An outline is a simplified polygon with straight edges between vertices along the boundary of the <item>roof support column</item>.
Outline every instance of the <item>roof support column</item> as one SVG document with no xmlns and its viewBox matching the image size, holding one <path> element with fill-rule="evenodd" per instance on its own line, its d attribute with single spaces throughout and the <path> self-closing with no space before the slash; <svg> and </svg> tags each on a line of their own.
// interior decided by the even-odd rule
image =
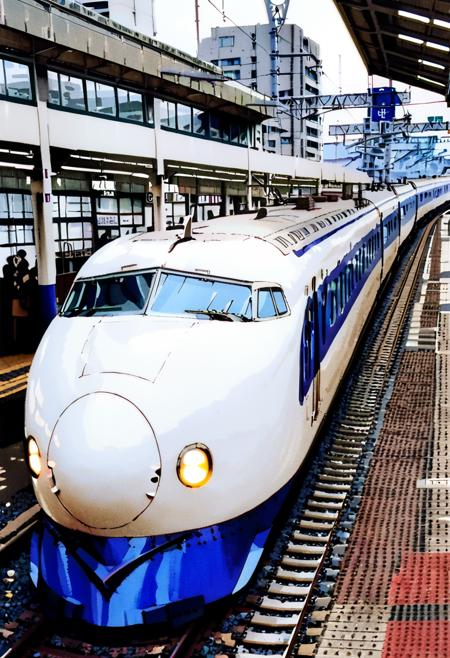
<svg viewBox="0 0 450 658">
<path fill-rule="evenodd" d="M 35 78 L 37 94 L 37 110 L 40 144 L 41 170 L 37 172 L 31 185 L 35 240 L 36 246 L 39 290 L 40 294 L 40 311 L 42 324 L 44 331 L 57 313 L 56 298 L 56 277 L 55 246 L 53 234 L 51 167 L 50 145 L 48 130 L 47 103 L 48 93 L 47 76 L 45 71 L 40 71 L 35 67 Z"/>
<path fill-rule="evenodd" d="M 153 203 L 153 222 L 155 231 L 166 231 L 166 226 L 165 199 L 166 183 L 163 175 L 156 175 L 152 181 Z"/>
</svg>

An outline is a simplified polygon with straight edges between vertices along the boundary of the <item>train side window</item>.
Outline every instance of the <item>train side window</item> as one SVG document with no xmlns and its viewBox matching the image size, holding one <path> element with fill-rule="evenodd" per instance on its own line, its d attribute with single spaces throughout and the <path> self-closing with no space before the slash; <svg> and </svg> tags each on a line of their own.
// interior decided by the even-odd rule
<svg viewBox="0 0 450 658">
<path fill-rule="evenodd" d="M 268 287 L 267 289 L 260 289 L 258 292 L 258 318 L 266 318 L 273 317 L 277 315 L 275 308 L 274 301 L 272 297 L 271 291 Z"/>
<path fill-rule="evenodd" d="M 348 299 L 352 296 L 351 295 L 353 288 L 353 266 L 351 263 L 346 266 L 347 287 L 346 285 L 347 296 L 347 300 Z"/>
<path fill-rule="evenodd" d="M 340 294 L 339 299 L 340 313 L 342 313 L 344 309 L 346 302 L 346 281 L 345 270 L 340 273 L 339 278 L 339 282 Z"/>
<path fill-rule="evenodd" d="M 336 321 L 337 317 L 337 304 L 336 293 L 337 289 L 336 280 L 330 281 L 328 298 L 329 302 L 329 325 L 330 327 L 334 325 Z"/>
</svg>

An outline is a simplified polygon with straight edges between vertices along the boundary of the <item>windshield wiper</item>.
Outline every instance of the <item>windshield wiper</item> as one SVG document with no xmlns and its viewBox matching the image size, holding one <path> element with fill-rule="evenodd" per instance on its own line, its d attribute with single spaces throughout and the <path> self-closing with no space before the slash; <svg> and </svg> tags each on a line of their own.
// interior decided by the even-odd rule
<svg viewBox="0 0 450 658">
<path fill-rule="evenodd" d="M 212 319 L 226 321 L 242 321 L 244 322 L 251 321 L 250 319 L 242 314 L 238 313 L 231 313 L 226 311 L 222 311 L 210 309 L 185 309 L 184 312 L 188 313 L 206 315 Z"/>
</svg>

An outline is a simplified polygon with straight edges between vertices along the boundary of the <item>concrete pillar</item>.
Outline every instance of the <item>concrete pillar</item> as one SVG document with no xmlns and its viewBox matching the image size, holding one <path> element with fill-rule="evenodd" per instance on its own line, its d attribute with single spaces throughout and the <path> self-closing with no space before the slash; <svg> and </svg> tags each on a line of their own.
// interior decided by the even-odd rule
<svg viewBox="0 0 450 658">
<path fill-rule="evenodd" d="M 165 197 L 166 184 L 163 176 L 156 175 L 154 184 L 152 185 L 153 197 L 153 213 L 154 231 L 162 231 L 166 230 Z"/>
<path fill-rule="evenodd" d="M 44 330 L 57 313 L 56 296 L 56 259 L 53 233 L 51 167 L 50 147 L 48 130 L 47 101 L 48 96 L 47 75 L 45 70 L 40 71 L 35 68 L 35 76 L 37 95 L 37 109 L 40 143 L 41 170 L 35 177 L 31 184 L 35 239 L 36 245 L 41 318 Z"/>
<path fill-rule="evenodd" d="M 220 205 L 219 214 L 221 216 L 225 216 L 228 214 L 227 191 L 227 186 L 225 181 L 221 181 L 221 201 Z"/>
</svg>

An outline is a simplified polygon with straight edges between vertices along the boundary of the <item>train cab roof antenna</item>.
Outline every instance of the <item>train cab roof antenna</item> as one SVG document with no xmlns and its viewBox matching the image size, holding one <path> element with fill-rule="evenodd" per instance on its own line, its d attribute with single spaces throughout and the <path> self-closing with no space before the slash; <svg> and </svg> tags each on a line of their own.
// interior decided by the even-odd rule
<svg viewBox="0 0 450 658">
<path fill-rule="evenodd" d="M 190 241 L 195 239 L 192 234 L 192 214 L 185 217 L 184 229 L 182 237 L 178 237 L 176 241 L 169 247 L 168 253 L 172 252 L 176 246 L 182 243 Z"/>
</svg>

